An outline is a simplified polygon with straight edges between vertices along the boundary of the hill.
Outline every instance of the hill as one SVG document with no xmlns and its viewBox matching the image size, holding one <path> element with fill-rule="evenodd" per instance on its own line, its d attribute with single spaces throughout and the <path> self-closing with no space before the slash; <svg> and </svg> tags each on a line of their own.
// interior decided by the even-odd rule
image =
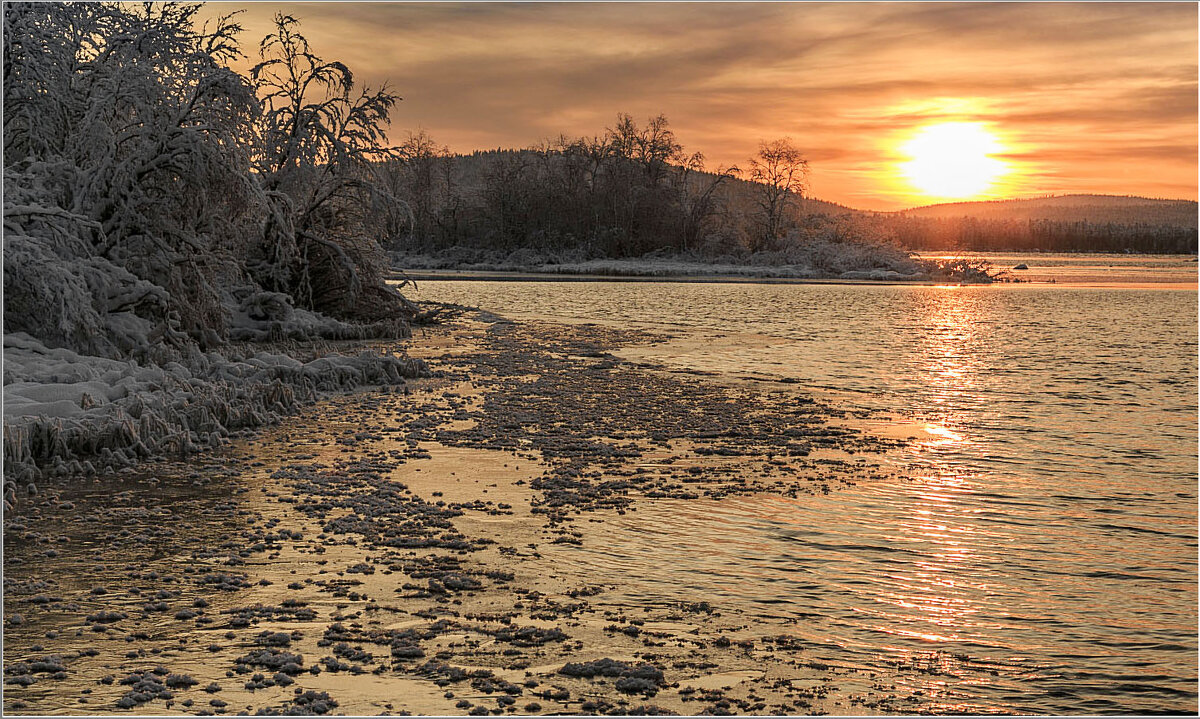
<svg viewBox="0 0 1200 719">
<path fill-rule="evenodd" d="M 390 247 L 400 254 L 440 257 L 456 247 L 506 255 L 519 250 L 559 256 L 559 262 L 633 258 L 651 253 L 737 259 L 740 263 L 759 253 L 847 244 L 920 250 L 1000 251 L 1005 250 L 1183 253 L 1196 251 L 1197 203 L 1192 201 L 1081 194 L 995 201 L 937 204 L 894 212 L 863 211 L 816 198 L 792 198 L 768 228 L 763 186 L 750 180 L 747 173 L 706 172 L 701 156 L 685 153 L 660 117 L 643 129 L 623 115 L 617 129 L 601 137 L 563 138 L 531 148 L 482 150 L 464 156 L 439 147 L 426 134 L 410 138 L 399 161 L 389 165 L 391 191 L 413 208 L 413 223 L 393 228 Z"/>
<path fill-rule="evenodd" d="M 1194 201 L 1091 194 L 1071 194 L 1067 195 L 1022 199 L 935 204 L 903 210 L 895 214 L 911 217 L 950 219 L 968 217 L 991 220 L 1049 220 L 1059 222 L 1084 222 L 1102 224 L 1168 226 L 1194 228 L 1198 226 L 1198 204 Z"/>
</svg>

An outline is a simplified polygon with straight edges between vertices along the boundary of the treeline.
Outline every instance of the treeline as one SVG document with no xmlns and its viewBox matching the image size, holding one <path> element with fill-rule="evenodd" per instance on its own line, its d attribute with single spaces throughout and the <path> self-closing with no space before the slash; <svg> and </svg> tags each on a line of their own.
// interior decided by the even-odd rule
<svg viewBox="0 0 1200 719">
<path fill-rule="evenodd" d="M 493 249 L 574 250 L 591 257 L 631 257 L 657 251 L 684 253 L 722 254 L 777 249 L 802 225 L 801 198 L 806 185 L 808 166 L 801 154 L 787 139 L 762 144 L 744 172 L 733 166 L 707 171 L 702 153 L 686 151 L 663 116 L 653 117 L 643 126 L 624 113 L 603 134 L 587 137 L 565 137 L 527 149 L 476 152 L 468 156 L 453 155 L 422 131 L 400 145 L 400 157 L 386 167 L 392 191 L 412 208 L 411 222 L 393 227 L 388 246 L 408 253 L 433 252 L 456 246 Z"/>
<path fill-rule="evenodd" d="M 1067 221 L 1043 219 L 986 219 L 974 217 L 942 218 L 925 218 L 897 215 L 884 223 L 890 239 L 906 249 L 916 250 L 1015 251 L 1039 250 L 1056 252 L 1124 252 L 1193 254 L 1197 252 L 1197 229 L 1193 227 L 1139 223 L 1126 224 L 1109 222 Z"/>
<path fill-rule="evenodd" d="M 1017 199 L 951 203 L 919 207 L 903 211 L 906 216 L 951 219 L 969 217 L 992 220 L 1048 220 L 1060 222 L 1089 222 L 1097 224 L 1198 227 L 1197 205 L 1196 201 L 1162 199 L 1132 196 L 1094 195 L 1075 194 Z"/>
<path fill-rule="evenodd" d="M 742 170 L 737 167 L 706 168 L 703 154 L 684 149 L 664 116 L 650 118 L 644 126 L 622 113 L 612 126 L 599 135 L 559 139 L 526 149 L 481 151 L 457 156 L 423 132 L 411 134 L 385 169 L 391 191 L 411 207 L 411 217 L 390 227 L 384 245 L 402 255 L 436 255 L 454 247 L 501 253 L 519 250 L 581 259 L 638 257 L 651 252 L 737 259 L 764 252 L 794 252 L 814 243 L 868 245 L 890 258 L 895 250 L 1019 250 L 1184 253 L 1197 251 L 1196 228 L 1166 222 L 1179 214 L 1172 204 L 1163 222 L 1111 222 L 1113 214 L 1131 215 L 1134 210 L 1092 202 L 1107 221 L 981 217 L 933 217 L 916 214 L 862 212 L 805 197 L 809 167 L 801 152 L 787 140 L 764 142 Z M 1055 207 L 1052 200 L 1016 201 L 1024 209 L 1056 218 L 1082 209 Z M 1013 212 L 1006 203 L 967 203 L 961 211 Z M 913 212 L 942 212 L 938 206 Z"/>
</svg>

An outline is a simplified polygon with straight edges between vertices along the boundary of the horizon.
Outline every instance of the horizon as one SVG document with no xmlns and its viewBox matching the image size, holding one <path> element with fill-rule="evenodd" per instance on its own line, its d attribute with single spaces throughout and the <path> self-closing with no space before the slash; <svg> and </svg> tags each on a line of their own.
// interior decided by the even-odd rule
<svg viewBox="0 0 1200 719">
<path fill-rule="evenodd" d="M 811 196 L 860 209 L 886 211 L 930 204 L 1061 194 L 1104 194 L 1197 200 L 1197 5 L 1174 3 L 744 3 L 649 3 L 630 6 L 617 3 L 212 3 L 208 16 L 240 9 L 246 66 L 256 59 L 257 45 L 277 10 L 295 15 L 318 56 L 344 60 L 361 86 L 387 83 L 403 98 L 392 115 L 389 136 L 393 144 L 422 129 L 457 154 L 499 147 L 523 148 L 554 137 L 602 134 L 622 111 L 640 121 L 664 113 L 687 152 L 701 151 L 710 167 L 744 165 L 761 142 L 789 136 L 811 161 Z"/>
<path fill-rule="evenodd" d="M 879 210 L 853 206 L 809 193 L 801 195 L 802 199 L 815 201 L 842 206 L 848 209 L 862 212 L 895 213 L 947 205 L 983 204 L 990 203 L 1020 202 L 1077 197 L 1091 197 L 1140 200 L 1150 202 L 1190 202 L 1196 205 L 1197 199 L 1178 197 L 1159 197 L 1130 194 L 1061 191 L 1063 192 L 1043 193 L 976 199 L 950 199 L 942 201 L 902 206 L 886 210 Z M 528 147 L 495 147 L 451 152 L 451 157 L 468 157 L 476 153 L 509 152 L 520 152 L 528 150 Z M 756 182 L 746 176 L 740 176 L 736 179 L 746 182 Z M 709 168 L 705 171 L 710 172 L 716 168 Z"/>
</svg>

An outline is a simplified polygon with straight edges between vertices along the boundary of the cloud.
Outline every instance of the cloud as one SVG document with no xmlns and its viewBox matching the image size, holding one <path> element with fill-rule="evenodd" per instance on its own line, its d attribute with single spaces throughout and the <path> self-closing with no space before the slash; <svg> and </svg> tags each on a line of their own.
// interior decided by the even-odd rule
<svg viewBox="0 0 1200 719">
<path fill-rule="evenodd" d="M 1029 164 L 1026 180 L 1036 182 L 1053 174 L 1056 180 L 1123 194 L 1168 184 L 1192 199 L 1196 194 L 1197 5 L 1186 3 L 268 3 L 247 5 L 244 19 L 250 44 L 267 31 L 271 15 L 280 9 L 298 16 L 317 53 L 347 62 L 360 80 L 377 85 L 388 79 L 404 99 L 392 117 L 396 136 L 420 126 L 456 150 L 527 145 L 548 137 L 602 133 L 620 111 L 642 118 L 664 112 L 689 150 L 702 150 L 712 164 L 743 164 L 759 140 L 788 135 L 811 153 L 815 187 L 833 201 L 888 204 L 897 191 L 888 166 L 899 138 L 925 123 L 947 118 L 986 121 L 1014 141 L 1012 157 Z M 1171 148 L 1140 155 L 1144 169 L 1120 172 L 1096 158 L 1121 146 Z M 1046 189 L 1033 185 L 1012 190 L 1034 195 Z M 1089 138 L 1095 139 L 1102 152 L 1089 152 Z"/>
</svg>

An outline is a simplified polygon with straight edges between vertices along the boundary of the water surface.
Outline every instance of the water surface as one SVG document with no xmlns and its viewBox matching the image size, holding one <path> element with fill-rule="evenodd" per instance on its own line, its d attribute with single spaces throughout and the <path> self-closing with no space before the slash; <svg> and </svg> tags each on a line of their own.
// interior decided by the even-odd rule
<svg viewBox="0 0 1200 719">
<path fill-rule="evenodd" d="M 1067 262 L 1061 283 L 952 287 L 916 286 L 493 282 L 421 282 L 419 297 L 476 305 L 507 316 L 645 327 L 670 336 L 669 342 L 632 353 L 635 358 L 727 374 L 790 377 L 848 406 L 870 408 L 913 430 L 912 445 L 885 459 L 895 469 L 883 480 L 797 500 L 762 495 L 704 502 L 657 501 L 607 523 L 603 538 L 570 550 L 570 562 L 609 577 L 631 601 L 654 602 L 716 598 L 756 619 L 756 631 L 802 636 L 814 656 L 834 664 L 878 669 L 882 681 L 928 697 L 921 709 L 971 712 L 1126 713 L 1197 710 L 1197 539 L 1197 299 L 1194 269 L 1176 263 L 1172 281 L 1147 285 L 1141 265 L 1122 263 L 1083 285 L 1072 274 Z"/>
</svg>

